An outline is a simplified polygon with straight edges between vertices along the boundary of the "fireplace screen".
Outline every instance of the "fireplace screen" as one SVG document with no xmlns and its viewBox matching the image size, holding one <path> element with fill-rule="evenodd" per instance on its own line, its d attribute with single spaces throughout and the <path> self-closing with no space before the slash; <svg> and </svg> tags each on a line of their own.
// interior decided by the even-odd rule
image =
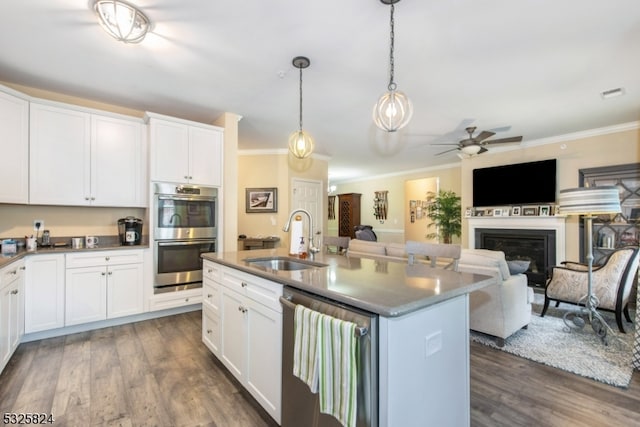
<svg viewBox="0 0 640 427">
<path fill-rule="evenodd" d="M 555 264 L 555 230 L 511 229 L 475 229 L 475 235 L 476 248 L 504 251 L 506 260 L 522 260 L 530 262 L 529 268 L 526 272 L 529 286 L 544 287 L 548 269 Z"/>
</svg>

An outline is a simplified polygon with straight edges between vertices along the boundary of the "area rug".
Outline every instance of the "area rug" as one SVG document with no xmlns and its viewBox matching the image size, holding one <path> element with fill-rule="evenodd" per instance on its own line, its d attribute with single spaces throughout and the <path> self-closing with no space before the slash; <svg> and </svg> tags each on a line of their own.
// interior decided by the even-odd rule
<svg viewBox="0 0 640 427">
<path fill-rule="evenodd" d="M 588 323 L 581 331 L 569 330 L 561 317 L 568 311 L 575 310 L 575 306 L 561 304 L 558 308 L 550 307 L 544 317 L 540 317 L 544 296 L 540 294 L 536 294 L 533 306 L 532 319 L 527 329 L 521 329 L 506 340 L 504 348 L 497 347 L 493 338 L 483 334 L 471 331 L 471 340 L 531 360 L 618 387 L 627 388 L 630 382 L 633 371 L 632 362 L 632 351 L 634 332 L 632 324 L 624 323 L 629 331 L 624 335 L 618 331 L 614 315 L 609 313 L 601 313 L 615 333 L 608 332 L 609 344 L 605 346 L 595 334 Z M 635 313 L 631 312 L 633 320 Z"/>
</svg>

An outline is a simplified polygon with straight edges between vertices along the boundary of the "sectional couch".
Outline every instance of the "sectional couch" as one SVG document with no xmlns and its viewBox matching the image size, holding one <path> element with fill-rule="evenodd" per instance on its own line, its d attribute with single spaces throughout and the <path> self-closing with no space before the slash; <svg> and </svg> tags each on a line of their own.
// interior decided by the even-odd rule
<svg viewBox="0 0 640 427">
<path fill-rule="evenodd" d="M 497 346 L 503 346 L 507 338 L 520 329 L 527 327 L 531 319 L 531 304 L 533 300 L 533 290 L 527 286 L 527 278 L 523 273 L 512 274 L 503 252 L 483 249 L 463 249 L 461 255 L 458 266 L 459 271 L 489 275 L 496 279 L 494 284 L 474 292 L 470 293 L 470 329 L 482 333 L 495 337 Z M 377 258 L 408 262 L 405 244 L 366 241 L 354 239 L 349 242 L 348 256 L 372 257 Z M 418 259 L 419 262 L 427 259 Z"/>
</svg>

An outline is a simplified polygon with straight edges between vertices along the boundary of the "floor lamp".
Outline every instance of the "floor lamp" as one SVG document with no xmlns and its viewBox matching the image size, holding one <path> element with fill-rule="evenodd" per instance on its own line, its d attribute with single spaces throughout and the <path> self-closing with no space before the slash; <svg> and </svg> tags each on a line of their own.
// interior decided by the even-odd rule
<svg viewBox="0 0 640 427">
<path fill-rule="evenodd" d="M 586 187 L 561 190 L 559 198 L 559 210 L 562 215 L 572 215 L 583 216 L 585 220 L 586 256 L 588 271 L 588 282 L 587 293 L 580 301 L 585 300 L 584 307 L 578 311 L 566 313 L 564 317 L 565 324 L 571 329 L 582 329 L 588 319 L 595 333 L 607 345 L 606 334 L 609 326 L 596 309 L 599 303 L 598 299 L 592 292 L 593 257 L 592 219 L 598 215 L 620 213 L 621 209 L 618 188 L 614 186 L 603 186 L 601 187 Z"/>
</svg>

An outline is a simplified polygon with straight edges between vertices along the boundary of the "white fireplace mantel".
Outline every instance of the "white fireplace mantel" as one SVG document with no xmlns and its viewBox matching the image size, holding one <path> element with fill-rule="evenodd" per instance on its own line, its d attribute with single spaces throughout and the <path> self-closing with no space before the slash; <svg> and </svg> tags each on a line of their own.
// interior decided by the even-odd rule
<svg viewBox="0 0 640 427">
<path fill-rule="evenodd" d="M 555 230 L 556 254 L 556 265 L 566 259 L 565 234 L 565 223 L 566 217 L 562 216 L 514 216 L 504 217 L 475 217 L 467 218 L 468 222 L 468 248 L 475 248 L 475 232 L 477 228 L 484 229 L 516 229 L 539 230 Z"/>
</svg>

